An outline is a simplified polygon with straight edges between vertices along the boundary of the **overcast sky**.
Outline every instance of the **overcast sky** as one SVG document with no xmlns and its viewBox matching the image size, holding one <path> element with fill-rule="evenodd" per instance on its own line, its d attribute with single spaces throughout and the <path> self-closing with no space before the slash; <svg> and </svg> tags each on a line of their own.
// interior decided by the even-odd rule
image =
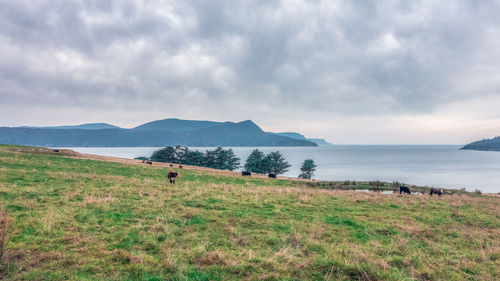
<svg viewBox="0 0 500 281">
<path fill-rule="evenodd" d="M 131 127 L 153 120 L 171 118 L 223 121 L 239 121 L 251 119 L 267 131 L 298 131 L 309 137 L 322 137 L 334 143 L 444 143 L 459 144 L 500 134 L 500 0 L 469 1 L 449 0 L 409 1 L 336 1 L 332 0 L 282 1 L 263 0 L 219 1 L 133 1 L 0 0 L 0 126 L 39 125 L 63 125 L 96 122 L 105 122 L 124 127 Z"/>
</svg>

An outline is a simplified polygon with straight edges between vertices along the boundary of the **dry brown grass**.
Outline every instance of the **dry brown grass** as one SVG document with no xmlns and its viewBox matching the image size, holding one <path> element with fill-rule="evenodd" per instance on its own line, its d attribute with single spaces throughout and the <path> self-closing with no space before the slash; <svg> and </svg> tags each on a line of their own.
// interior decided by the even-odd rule
<svg viewBox="0 0 500 281">
<path fill-rule="evenodd" d="M 3 204 L 0 204 L 0 261 L 3 255 L 4 249 L 4 248 L 7 238 L 7 234 L 9 222 L 7 214 L 5 208 Z"/>
<path fill-rule="evenodd" d="M 115 197 L 110 193 L 109 192 L 106 196 L 94 195 L 88 195 L 84 197 L 83 202 L 84 205 L 93 204 L 98 204 L 106 202 L 111 202 L 115 201 Z"/>
<path fill-rule="evenodd" d="M 56 215 L 55 208 L 52 206 L 50 206 L 47 210 L 47 212 L 43 219 L 42 218 L 43 228 L 46 233 L 47 233 L 51 232 L 53 228 L 56 221 Z"/>
<path fill-rule="evenodd" d="M 229 259 L 224 252 L 217 250 L 214 251 L 206 252 L 199 257 L 195 259 L 195 262 L 199 265 L 203 266 L 212 265 L 225 265 L 234 264 L 234 262 Z"/>
</svg>

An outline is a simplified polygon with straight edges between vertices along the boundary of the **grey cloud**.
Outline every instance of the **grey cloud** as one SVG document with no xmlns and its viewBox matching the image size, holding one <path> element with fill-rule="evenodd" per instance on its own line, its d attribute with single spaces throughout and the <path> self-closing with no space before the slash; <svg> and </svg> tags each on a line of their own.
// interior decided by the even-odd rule
<svg viewBox="0 0 500 281">
<path fill-rule="evenodd" d="M 500 4 L 495 1 L 208 1 L 93 1 L 0 1 L 0 107 L 66 105 L 91 110 L 95 107 L 142 112 L 146 107 L 157 115 L 191 114 L 230 120 L 269 118 L 286 120 L 293 116 L 319 115 L 334 119 L 336 115 L 372 115 L 431 114 L 444 105 L 474 97 L 500 95 L 500 87 L 497 79 L 489 77 L 491 70 L 499 67 L 498 46 Z M 467 87 L 461 87 L 460 81 L 467 80 Z"/>
</svg>

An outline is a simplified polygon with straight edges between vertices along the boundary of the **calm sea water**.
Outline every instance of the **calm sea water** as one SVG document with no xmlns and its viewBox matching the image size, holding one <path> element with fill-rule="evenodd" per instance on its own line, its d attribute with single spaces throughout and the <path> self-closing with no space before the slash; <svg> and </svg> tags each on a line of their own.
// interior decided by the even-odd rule
<svg viewBox="0 0 500 281">
<path fill-rule="evenodd" d="M 468 190 L 480 189 L 484 192 L 500 192 L 500 152 L 490 152 L 459 150 L 460 145 L 334 145 L 332 146 L 308 147 L 259 147 L 260 151 L 269 152 L 279 150 L 287 159 L 292 166 L 285 176 L 295 177 L 299 175 L 301 163 L 306 159 L 313 159 L 318 165 L 314 178 L 325 180 L 345 180 L 368 181 L 376 180 L 392 182 L 397 181 L 410 184 L 434 186 L 448 188 L 460 188 L 464 187 Z M 134 158 L 140 156 L 149 156 L 159 147 L 77 147 L 72 149 L 79 152 L 126 158 Z M 254 148 L 244 147 L 232 147 L 236 155 L 241 158 L 243 163 Z M 203 151 L 213 148 L 191 148 L 191 149 Z"/>
</svg>

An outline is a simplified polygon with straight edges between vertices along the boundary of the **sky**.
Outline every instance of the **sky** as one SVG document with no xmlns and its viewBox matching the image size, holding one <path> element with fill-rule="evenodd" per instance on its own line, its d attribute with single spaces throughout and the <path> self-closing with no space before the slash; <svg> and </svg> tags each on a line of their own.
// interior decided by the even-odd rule
<svg viewBox="0 0 500 281">
<path fill-rule="evenodd" d="M 288 1 L 258 0 L 132 1 L 0 0 L 0 126 L 43 125 L 67 125 L 97 122 L 104 122 L 128 128 L 150 121 L 167 118 L 222 121 L 240 121 L 251 119 L 267 132 L 297 131 L 309 137 L 320 137 L 337 144 L 460 144 L 500 134 L 500 0 L 347 1 L 327 0 Z"/>
</svg>

